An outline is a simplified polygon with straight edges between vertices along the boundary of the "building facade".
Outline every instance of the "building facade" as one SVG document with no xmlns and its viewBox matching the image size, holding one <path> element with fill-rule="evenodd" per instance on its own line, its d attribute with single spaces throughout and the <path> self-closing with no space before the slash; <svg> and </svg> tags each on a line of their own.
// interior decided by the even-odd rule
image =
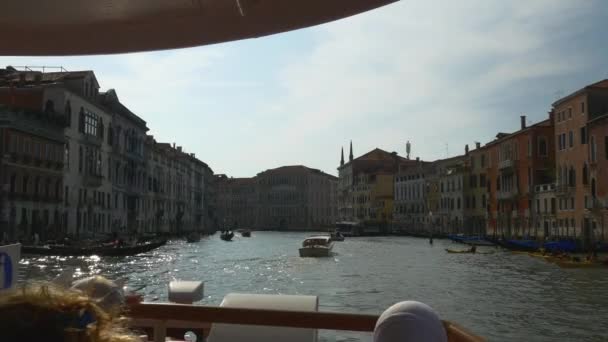
<svg viewBox="0 0 608 342">
<path fill-rule="evenodd" d="M 52 110 L 46 112 L 28 109 L 16 109 L 5 106 L 0 107 L 0 240 L 12 241 L 17 240 L 31 241 L 33 235 L 37 234 L 40 239 L 56 238 L 63 234 L 64 223 L 63 186 L 63 152 L 64 140 L 63 131 L 65 124 L 63 115 Z"/>
<path fill-rule="evenodd" d="M 521 129 L 511 134 L 499 133 L 495 141 L 488 144 L 492 153 L 489 166 L 495 178 L 490 179 L 489 196 L 494 202 L 490 213 L 495 220 L 491 235 L 510 237 L 528 237 L 540 234 L 538 225 L 533 206 L 536 185 L 551 184 L 554 180 L 554 159 L 552 151 L 553 143 L 552 135 L 553 127 L 551 119 L 545 120 L 531 126 L 527 127 L 525 123 L 525 117 L 521 116 Z"/>
<path fill-rule="evenodd" d="M 241 229 L 246 228 L 250 229 L 256 226 L 258 208 L 258 195 L 256 189 L 256 178 L 232 178 L 222 175 L 216 175 L 216 182 L 218 190 L 218 195 L 217 202 L 218 206 L 217 211 L 220 224 L 220 229 Z"/>
<path fill-rule="evenodd" d="M 258 197 L 258 206 L 256 227 L 262 229 L 296 230 L 303 229 L 309 229 L 332 226 L 335 222 L 338 214 L 335 200 L 338 178 L 318 170 L 299 165 L 295 166 L 286 166 L 268 170 L 260 173 L 255 177 Z"/>
<path fill-rule="evenodd" d="M 608 112 L 608 79 L 602 81 L 589 85 L 556 101 L 553 105 L 553 112 L 555 123 L 554 137 L 556 141 L 555 158 L 556 164 L 558 209 L 557 214 L 558 226 L 560 230 L 565 230 L 568 236 L 579 238 L 588 246 L 593 238 L 593 222 L 597 226 L 597 222 L 591 210 L 587 209 L 585 204 L 590 202 L 592 197 L 589 173 L 589 157 L 588 122 Z"/>
<path fill-rule="evenodd" d="M 466 169 L 469 176 L 464 178 L 465 185 L 464 202 L 464 233 L 472 235 L 484 235 L 486 230 L 488 207 L 487 209 L 488 195 L 488 181 L 486 172 L 488 164 L 487 149 L 481 147 L 481 143 L 476 143 L 475 148 L 467 153 L 466 164 Z"/>
<path fill-rule="evenodd" d="M 438 228 L 440 234 L 451 234 L 462 233 L 464 228 L 463 226 L 464 210 L 463 200 L 465 191 L 464 184 L 464 178 L 466 177 L 465 158 L 464 154 L 459 156 L 453 157 L 435 162 L 437 167 L 439 191 L 440 192 L 438 216 L 440 225 Z"/>
<path fill-rule="evenodd" d="M 429 229 L 429 214 L 427 194 L 429 190 L 426 177 L 429 173 L 430 169 L 430 163 L 417 159 L 414 165 L 404 164 L 400 165 L 399 171 L 395 177 L 394 197 L 395 201 L 394 206 L 394 215 L 393 230 L 410 233 L 423 233 Z"/>
<path fill-rule="evenodd" d="M 110 233 L 177 232 L 195 230 L 213 230 L 216 223 L 212 206 L 213 172 L 206 164 L 174 145 L 156 143 L 153 138 L 146 137 L 147 128 L 146 122 L 132 112 L 119 101 L 115 90 L 99 93 L 99 84 L 93 71 L 62 72 L 40 72 L 29 69 L 19 71 L 13 68 L 0 69 L 0 103 L 19 109 L 51 114 L 63 120 L 62 133 L 61 208 L 55 209 L 59 212 L 61 228 L 60 232 L 76 238 L 96 237 Z M 44 208 L 39 220 L 38 209 L 26 209 L 25 219 L 46 222 Z M 32 148 L 41 147 L 40 143 L 35 143 Z"/>
<path fill-rule="evenodd" d="M 586 206 L 591 218 L 592 240 L 608 241 L 608 111 L 607 113 L 589 121 L 588 125 L 589 131 L 589 154 L 590 176 L 590 198 Z"/>
</svg>

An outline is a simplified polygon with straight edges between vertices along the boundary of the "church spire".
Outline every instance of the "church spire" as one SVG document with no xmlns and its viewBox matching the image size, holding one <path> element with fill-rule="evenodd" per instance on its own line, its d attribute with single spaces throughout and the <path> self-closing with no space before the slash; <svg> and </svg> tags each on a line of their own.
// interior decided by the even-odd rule
<svg viewBox="0 0 608 342">
<path fill-rule="evenodd" d="M 349 162 L 352 162 L 353 158 L 353 152 L 352 143 L 352 139 L 350 142 L 350 149 L 349 158 Z"/>
<path fill-rule="evenodd" d="M 344 155 L 343 146 L 341 149 L 341 155 L 340 166 L 343 166 L 344 164 Z"/>
</svg>

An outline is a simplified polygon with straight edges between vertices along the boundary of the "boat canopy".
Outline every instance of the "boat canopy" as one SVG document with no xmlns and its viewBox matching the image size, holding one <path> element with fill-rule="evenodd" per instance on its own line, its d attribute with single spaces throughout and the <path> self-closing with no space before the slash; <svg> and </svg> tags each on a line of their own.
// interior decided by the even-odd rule
<svg viewBox="0 0 608 342">
<path fill-rule="evenodd" d="M 102 0 L 98 1 L 64 0 L 45 1 L 35 0 L 22 0 L 3 3 L 0 13 L 0 55 L 14 56 L 107 54 L 191 47 L 265 36 L 312 26 L 340 19 L 374 9 L 398 1 L 394 0 L 209 0 L 202 1 L 182 0 Z"/>
</svg>

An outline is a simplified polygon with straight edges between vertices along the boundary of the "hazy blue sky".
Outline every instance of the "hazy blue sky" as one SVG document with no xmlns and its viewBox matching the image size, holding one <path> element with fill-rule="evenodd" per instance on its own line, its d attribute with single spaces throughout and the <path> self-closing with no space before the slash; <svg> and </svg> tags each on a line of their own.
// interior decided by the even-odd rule
<svg viewBox="0 0 608 342">
<path fill-rule="evenodd" d="M 0 65 L 61 65 L 70 70 L 93 69 L 103 89 L 115 88 L 121 101 L 145 120 L 158 141 L 175 142 L 210 165 L 216 173 L 226 173 L 234 177 L 251 176 L 263 170 L 284 165 L 301 164 L 335 174 L 342 145 L 347 155 L 349 139 L 353 140 L 355 157 L 376 147 L 404 155 L 406 140 L 412 141 L 412 155 L 431 160 L 446 157 L 446 142 L 450 156 L 462 153 L 466 144 L 491 141 L 498 131 L 509 132 L 519 128 L 519 115 L 526 114 L 530 123 L 544 119 L 557 94 L 563 95 L 608 76 L 608 0 L 437 1 L 403 0 L 395 4 L 330 24 L 264 38 L 189 49 L 124 55 L 50 58 L 0 57 Z"/>
</svg>

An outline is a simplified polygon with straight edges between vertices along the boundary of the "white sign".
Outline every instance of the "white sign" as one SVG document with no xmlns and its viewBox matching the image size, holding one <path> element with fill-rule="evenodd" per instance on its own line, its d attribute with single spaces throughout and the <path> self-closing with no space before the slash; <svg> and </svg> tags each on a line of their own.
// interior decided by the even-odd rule
<svg viewBox="0 0 608 342">
<path fill-rule="evenodd" d="M 0 290 L 7 289 L 12 287 L 16 284 L 21 251 L 21 244 L 14 244 L 12 245 L 8 245 L 0 246 Z"/>
</svg>

